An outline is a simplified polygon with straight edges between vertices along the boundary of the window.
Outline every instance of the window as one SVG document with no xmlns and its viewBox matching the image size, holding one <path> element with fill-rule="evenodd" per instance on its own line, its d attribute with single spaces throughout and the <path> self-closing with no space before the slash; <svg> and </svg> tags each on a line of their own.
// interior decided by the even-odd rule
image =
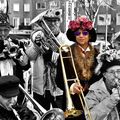
<svg viewBox="0 0 120 120">
<path fill-rule="evenodd" d="M 60 1 L 51 1 L 49 2 L 50 8 L 60 8 Z"/>
<path fill-rule="evenodd" d="M 98 21 L 98 25 L 106 25 L 106 14 L 100 14 L 99 13 L 97 21 L 98 19 L 97 23 Z M 110 25 L 111 23 L 111 14 L 108 14 L 107 17 L 107 25 Z"/>
<path fill-rule="evenodd" d="M 41 3 L 36 3 L 36 9 L 46 9 L 46 2 L 39 2 Z"/>
<path fill-rule="evenodd" d="M 102 0 L 97 0 L 97 5 L 101 5 L 100 4 L 103 6 L 106 6 L 106 3 L 110 5 L 111 5 L 112 1 L 113 0 L 104 0 L 106 1 Z"/>
<path fill-rule="evenodd" d="M 24 24 L 25 26 L 29 26 L 30 20 L 30 18 L 24 18 Z"/>
<path fill-rule="evenodd" d="M 120 25 L 120 13 L 117 13 L 116 16 L 116 25 Z"/>
<path fill-rule="evenodd" d="M 117 0 L 117 5 L 120 5 L 120 0 Z"/>
<path fill-rule="evenodd" d="M 24 4 L 24 12 L 30 12 L 30 4 Z"/>
<path fill-rule="evenodd" d="M 18 29 L 20 24 L 20 20 L 19 17 L 13 17 L 13 25 L 15 29 Z"/>
<path fill-rule="evenodd" d="M 13 6 L 13 11 L 19 11 L 19 4 L 18 3 L 14 3 Z"/>
</svg>

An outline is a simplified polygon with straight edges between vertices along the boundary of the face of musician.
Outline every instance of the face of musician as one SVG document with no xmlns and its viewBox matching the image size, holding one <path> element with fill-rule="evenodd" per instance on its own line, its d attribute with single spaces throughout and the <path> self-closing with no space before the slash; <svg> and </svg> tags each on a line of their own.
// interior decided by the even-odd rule
<svg viewBox="0 0 120 120">
<path fill-rule="evenodd" d="M 111 89 L 116 88 L 117 85 L 120 85 L 120 66 L 118 65 L 114 66 L 113 66 L 107 69 L 106 72 L 103 73 L 103 74 L 105 78 L 105 82 L 108 89 L 109 90 L 113 90 Z"/>
<path fill-rule="evenodd" d="M 0 106 L 1 106 L 6 109 L 6 110 L 11 111 L 11 106 L 15 105 L 17 101 L 17 96 L 8 98 L 4 97 L 1 95 L 0 96 Z"/>
<path fill-rule="evenodd" d="M 84 45 L 88 45 L 90 37 L 89 34 L 90 33 L 86 30 L 78 29 L 80 30 L 75 31 L 74 34 L 76 38 L 76 42 L 80 45 L 83 46 Z"/>
<path fill-rule="evenodd" d="M 53 33 L 54 35 L 58 35 L 60 31 L 60 24 L 61 22 L 59 20 L 49 21 L 46 20 L 46 22 L 48 26 Z"/>
<path fill-rule="evenodd" d="M 115 49 L 120 50 L 120 41 L 115 41 L 117 42 L 113 42 L 113 45 Z"/>
<path fill-rule="evenodd" d="M 1 26 L 3 27 L 0 27 L 0 37 L 2 40 L 6 39 L 9 34 L 10 28 L 5 26 Z"/>
</svg>

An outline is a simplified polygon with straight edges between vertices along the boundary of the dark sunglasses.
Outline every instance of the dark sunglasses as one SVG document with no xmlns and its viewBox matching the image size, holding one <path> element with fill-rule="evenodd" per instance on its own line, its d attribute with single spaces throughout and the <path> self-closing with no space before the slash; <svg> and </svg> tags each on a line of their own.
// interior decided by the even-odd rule
<svg viewBox="0 0 120 120">
<path fill-rule="evenodd" d="M 75 34 L 73 35 L 78 36 L 82 33 L 84 37 L 85 36 L 89 34 L 89 32 L 88 31 L 84 31 L 80 32 L 81 31 L 77 31 L 73 33 Z"/>
</svg>

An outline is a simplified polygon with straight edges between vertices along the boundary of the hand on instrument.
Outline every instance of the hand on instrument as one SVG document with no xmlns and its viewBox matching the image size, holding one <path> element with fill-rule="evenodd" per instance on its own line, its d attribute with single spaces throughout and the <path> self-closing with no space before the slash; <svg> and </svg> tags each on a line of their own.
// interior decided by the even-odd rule
<svg viewBox="0 0 120 120">
<path fill-rule="evenodd" d="M 120 100 L 120 96 L 119 92 L 120 90 L 116 89 L 118 88 L 113 88 L 112 91 L 111 97 L 112 95 L 113 97 L 116 101 L 119 101 Z"/>
<path fill-rule="evenodd" d="M 73 93 L 76 94 L 74 93 L 80 94 L 81 90 L 83 90 L 83 87 L 77 83 L 73 83 L 75 84 L 72 84 L 71 89 L 72 93 Z"/>
</svg>

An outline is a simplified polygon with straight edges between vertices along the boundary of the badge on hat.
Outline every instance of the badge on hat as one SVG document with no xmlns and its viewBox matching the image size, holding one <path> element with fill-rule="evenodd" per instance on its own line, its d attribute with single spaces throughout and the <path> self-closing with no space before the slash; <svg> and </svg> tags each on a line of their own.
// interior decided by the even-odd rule
<svg viewBox="0 0 120 120">
<path fill-rule="evenodd" d="M 39 14 L 32 20 L 31 19 L 30 25 L 31 25 L 36 22 L 42 19 L 43 18 L 49 20 L 58 20 L 62 21 L 62 16 L 61 18 L 62 13 L 62 9 L 49 9 Z"/>
</svg>

